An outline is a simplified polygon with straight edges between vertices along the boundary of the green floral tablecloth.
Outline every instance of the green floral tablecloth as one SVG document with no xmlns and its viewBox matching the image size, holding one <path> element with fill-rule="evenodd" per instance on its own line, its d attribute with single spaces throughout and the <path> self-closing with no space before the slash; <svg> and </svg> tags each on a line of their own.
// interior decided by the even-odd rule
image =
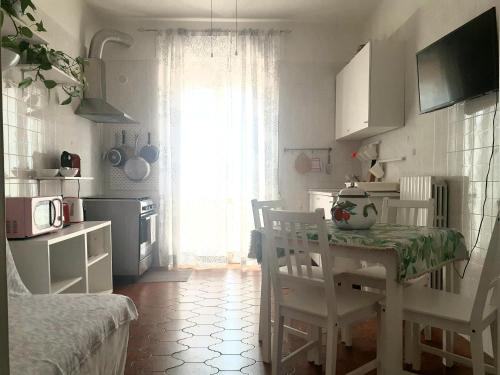
<svg viewBox="0 0 500 375">
<path fill-rule="evenodd" d="M 451 261 L 466 259 L 468 255 L 463 236 L 460 232 L 447 228 L 433 228 L 387 224 L 376 224 L 367 230 L 342 230 L 337 228 L 332 221 L 327 220 L 330 245 L 343 245 L 361 247 L 368 247 L 374 250 L 381 250 L 394 249 L 400 257 L 400 265 L 398 277 L 400 281 L 417 277 L 442 266 Z M 307 235 L 311 241 L 317 239 L 317 234 L 312 231 Z"/>
</svg>

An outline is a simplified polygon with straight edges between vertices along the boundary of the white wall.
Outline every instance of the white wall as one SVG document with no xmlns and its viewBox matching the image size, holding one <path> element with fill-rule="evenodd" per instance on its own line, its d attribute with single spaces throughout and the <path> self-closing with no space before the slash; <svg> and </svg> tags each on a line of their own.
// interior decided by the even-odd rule
<svg viewBox="0 0 500 375">
<path fill-rule="evenodd" d="M 23 91 L 17 88 L 15 84 L 7 85 L 6 81 L 18 77 L 17 70 L 13 69 L 3 74 L 4 79 L 2 88 L 3 102 L 3 119 L 6 184 L 6 196 L 28 196 L 36 194 L 36 183 L 25 179 L 33 174 L 33 170 L 39 168 L 58 168 L 60 153 L 65 150 L 79 154 L 82 158 L 82 173 L 86 176 L 92 176 L 96 178 L 94 182 L 82 182 L 81 189 L 82 196 L 100 192 L 101 179 L 100 142 L 101 126 L 73 114 L 75 103 L 71 106 L 59 106 L 54 99 L 54 90 L 50 98 L 46 89 L 38 83 Z M 44 34 L 50 42 L 49 46 L 63 51 L 75 57 L 79 55 L 86 56 L 86 50 L 83 43 L 86 34 L 92 33 L 99 26 L 95 25 L 97 18 L 82 0 L 67 1 L 61 0 L 35 1 L 38 8 L 37 17 L 43 20 L 48 32 Z M 57 183 L 43 182 L 41 191 L 43 195 L 61 194 Z M 77 185 L 68 183 L 64 194 L 73 195 L 77 194 Z M 58 89 L 60 96 L 64 98 L 62 92 Z"/>
<path fill-rule="evenodd" d="M 349 155 L 357 146 L 334 143 L 334 82 L 336 73 L 350 58 L 354 53 L 359 35 L 324 24 L 275 22 L 245 23 L 240 27 L 274 28 L 291 30 L 291 34 L 285 35 L 282 57 L 280 64 L 281 84 L 280 89 L 280 184 L 282 196 L 288 201 L 291 207 L 308 209 L 307 188 L 340 186 L 346 173 L 359 172 L 359 163 L 351 161 Z M 155 100 L 156 88 L 154 79 L 156 67 L 153 60 L 155 56 L 154 33 L 137 32 L 138 27 L 155 28 L 171 28 L 180 27 L 198 29 L 207 27 L 207 22 L 175 22 L 129 19 L 116 20 L 107 25 L 132 34 L 136 41 L 132 48 L 126 49 L 116 45 L 111 45 L 105 49 L 104 56 L 107 65 L 108 85 L 108 98 L 111 103 L 125 110 L 141 122 L 140 128 L 154 128 L 152 100 Z M 283 147 L 326 147 L 334 145 L 333 161 L 336 169 L 332 177 L 322 173 L 312 173 L 302 176 L 294 171 L 294 160 L 297 154 L 283 154 Z M 106 189 L 117 194 L 124 193 L 131 189 L 137 194 L 155 194 L 157 174 L 153 165 L 152 183 L 143 183 L 133 186 L 117 177 L 107 177 Z M 106 148 L 114 142 L 114 130 L 106 128 Z M 216 27 L 225 28 L 232 27 L 232 24 L 217 24 Z M 127 127 L 133 133 L 139 129 Z M 326 152 L 322 156 L 326 162 Z"/>
<path fill-rule="evenodd" d="M 429 175 L 447 176 L 450 187 L 450 225 L 461 230 L 466 238 L 469 250 L 476 238 L 480 217 L 488 158 L 491 150 L 494 97 L 492 96 L 457 104 L 451 107 L 427 114 L 419 114 L 416 62 L 415 53 L 498 3 L 493 0 L 418 1 L 414 3 L 412 9 L 407 3 L 403 10 L 398 0 L 385 0 L 376 12 L 364 31 L 364 40 L 390 38 L 405 42 L 406 73 L 405 78 L 405 127 L 368 140 L 381 139 L 381 158 L 402 154 L 407 156 L 407 161 L 387 164 L 386 175 L 389 181 L 404 175 Z M 492 175 L 486 210 L 487 215 L 479 245 L 479 250 L 473 253 L 473 264 L 468 275 L 474 280 L 466 279 L 466 291 L 473 293 L 475 289 L 469 286 L 477 279 L 476 273 L 482 262 L 492 229 L 492 216 L 496 214 L 496 201 L 500 196 L 500 184 L 498 171 L 500 167 L 499 146 L 495 150 L 495 155 Z M 497 122 L 496 142 L 498 146 L 500 139 L 500 133 Z"/>
<path fill-rule="evenodd" d="M 481 216 L 481 209 L 484 198 L 485 179 L 488 160 L 491 152 L 493 114 L 495 97 L 491 96 L 455 105 L 451 107 L 427 114 L 419 114 L 416 60 L 415 53 L 493 6 L 498 6 L 500 2 L 492 0 L 455 0 L 402 2 L 398 0 L 384 0 L 364 30 L 364 40 L 390 38 L 404 42 L 406 63 L 405 86 L 405 127 L 373 138 L 364 143 L 377 139 L 382 141 L 380 148 L 382 158 L 398 155 L 407 155 L 407 161 L 387 164 L 386 175 L 388 180 L 395 180 L 402 175 L 431 175 L 446 176 L 450 189 L 449 204 L 450 226 L 457 228 L 464 234 L 469 250 L 476 240 Z M 478 245 L 472 256 L 472 260 L 465 277 L 461 284 L 463 293 L 474 295 L 486 249 L 488 245 L 497 208 L 496 202 L 500 197 L 500 128 L 496 120 L 496 145 L 487 201 L 486 216 Z"/>
</svg>

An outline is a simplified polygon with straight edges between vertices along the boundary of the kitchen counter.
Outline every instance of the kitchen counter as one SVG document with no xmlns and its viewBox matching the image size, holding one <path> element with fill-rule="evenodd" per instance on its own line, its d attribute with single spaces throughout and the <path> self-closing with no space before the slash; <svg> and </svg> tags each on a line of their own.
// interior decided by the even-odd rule
<svg viewBox="0 0 500 375">
<path fill-rule="evenodd" d="M 317 189 L 308 189 L 308 193 L 311 194 L 324 195 L 336 197 L 341 188 L 335 188 L 329 189 L 319 188 Z M 399 198 L 400 194 L 400 192 L 396 191 L 386 191 L 388 192 L 380 191 L 372 191 L 374 192 L 367 191 L 368 194 L 372 197 L 384 197 Z"/>
</svg>

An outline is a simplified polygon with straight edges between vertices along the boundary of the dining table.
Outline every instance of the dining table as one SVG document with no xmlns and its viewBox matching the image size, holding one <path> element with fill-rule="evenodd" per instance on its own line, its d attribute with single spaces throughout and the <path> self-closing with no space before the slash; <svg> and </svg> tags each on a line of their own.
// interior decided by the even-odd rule
<svg viewBox="0 0 500 375">
<path fill-rule="evenodd" d="M 406 373 L 403 369 L 403 296 L 405 284 L 410 280 L 437 270 L 444 270 L 444 286 L 447 291 L 457 292 L 457 273 L 453 268 L 454 262 L 467 259 L 469 255 L 465 243 L 463 235 L 457 230 L 450 228 L 439 228 L 390 224 L 375 224 L 370 229 L 360 230 L 347 230 L 337 228 L 331 220 L 327 220 L 329 243 L 329 249 L 334 257 L 348 258 L 356 261 L 382 265 L 386 271 L 386 281 L 384 311 L 384 323 L 381 328 L 383 339 L 379 346 L 379 373 L 390 375 Z M 264 362 L 270 362 L 271 324 L 271 306 L 264 306 L 260 312 L 265 314 L 259 321 L 265 333 L 262 337 L 262 349 Z M 266 242 L 264 232 L 262 230 L 262 290 L 270 290 L 269 266 L 265 257 Z M 317 232 L 312 228 L 306 232 L 311 250 L 317 245 Z M 445 332 L 442 344 L 452 349 L 453 341 L 453 333 Z"/>
</svg>

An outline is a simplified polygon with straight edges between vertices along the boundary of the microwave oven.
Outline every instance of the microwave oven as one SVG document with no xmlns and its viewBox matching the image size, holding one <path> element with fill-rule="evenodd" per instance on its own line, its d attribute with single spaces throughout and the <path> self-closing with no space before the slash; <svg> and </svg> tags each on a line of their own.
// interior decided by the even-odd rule
<svg viewBox="0 0 500 375">
<path fill-rule="evenodd" d="M 7 238 L 11 239 L 32 237 L 43 234 L 56 231 L 62 228 L 64 224 L 63 215 L 63 201 L 61 196 L 52 196 L 48 197 L 10 197 L 6 198 L 6 230 Z"/>
</svg>

